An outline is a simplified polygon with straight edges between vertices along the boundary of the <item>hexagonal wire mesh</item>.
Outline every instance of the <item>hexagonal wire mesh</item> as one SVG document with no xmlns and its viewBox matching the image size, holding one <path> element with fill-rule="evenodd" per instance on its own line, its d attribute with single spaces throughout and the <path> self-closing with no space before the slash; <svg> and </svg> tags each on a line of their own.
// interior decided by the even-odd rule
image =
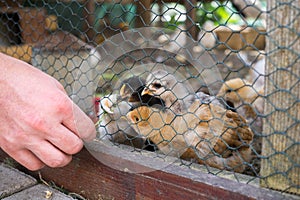
<svg viewBox="0 0 300 200">
<path fill-rule="evenodd" d="M 87 113 L 92 117 L 96 124 L 98 135 L 94 143 L 98 144 L 98 152 L 110 148 L 124 156 L 136 154 L 164 160 L 167 166 L 170 162 L 187 167 L 193 166 L 203 171 L 226 177 L 231 176 L 238 181 L 255 184 L 260 179 L 262 185 L 299 194 L 299 157 L 295 154 L 299 149 L 299 137 L 295 135 L 299 129 L 299 114 L 292 111 L 299 109 L 299 70 L 295 66 L 299 59 L 299 53 L 293 51 L 293 44 L 299 48 L 299 25 L 294 21 L 299 14 L 299 4 L 294 2 L 284 3 L 269 1 L 268 8 L 265 0 L 198 1 L 194 0 L 142 1 L 125 0 L 113 1 L 25 0 L 21 1 L 0 1 L 0 51 L 23 60 L 46 72 L 61 82 L 72 99 Z M 278 48 L 287 49 L 286 58 L 292 56 L 295 62 L 289 61 L 282 64 L 287 68 L 281 68 L 280 60 L 270 58 Z M 285 40 L 295 42 L 284 46 L 279 46 L 284 37 L 276 39 L 278 27 L 289 30 Z M 281 23 L 276 17 L 283 10 L 291 11 L 291 17 Z M 291 82 L 284 86 L 276 71 L 285 71 Z M 284 126 L 277 128 L 274 124 L 278 123 L 278 116 L 288 120 L 289 127 Z M 282 183 L 279 187 L 274 186 L 274 178 L 278 177 Z M 285 94 L 286 92 L 291 99 L 280 106 Z M 270 63 L 271 69 L 265 70 L 266 59 Z M 265 52 L 265 40 L 271 44 Z M 271 77 L 265 91 L 266 77 Z M 286 167 L 279 167 L 278 163 L 288 163 Z M 288 115 L 282 116 L 282 111 L 289 111 Z M 284 145 L 278 144 L 278 140 L 283 141 Z M 266 20 L 270 21 L 266 30 Z M 107 161 L 99 159 L 104 163 L 111 164 Z M 272 113 L 279 113 L 276 118 Z"/>
</svg>

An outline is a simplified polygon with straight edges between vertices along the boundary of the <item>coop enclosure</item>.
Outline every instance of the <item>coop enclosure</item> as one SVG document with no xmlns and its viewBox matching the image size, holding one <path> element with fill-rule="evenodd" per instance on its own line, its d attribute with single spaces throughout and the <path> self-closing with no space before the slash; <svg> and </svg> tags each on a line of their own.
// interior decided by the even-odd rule
<svg viewBox="0 0 300 200">
<path fill-rule="evenodd" d="M 232 0 L 206 1 L 154 0 L 149 1 L 123 0 L 78 0 L 21 0 L 19 1 L 0 1 L 0 52 L 21 59 L 46 72 L 61 82 L 72 100 L 82 108 L 94 121 L 98 134 L 94 141 L 85 145 L 90 153 L 103 164 L 120 171 L 131 173 L 146 173 L 173 165 L 186 170 L 196 171 L 244 184 L 279 191 L 276 195 L 288 195 L 287 198 L 299 198 L 300 190 L 299 149 L 300 73 L 299 60 L 300 44 L 299 40 L 300 26 L 299 21 L 300 5 L 299 1 L 276 0 Z M 111 159 L 110 155 L 125 161 L 121 163 Z"/>
</svg>

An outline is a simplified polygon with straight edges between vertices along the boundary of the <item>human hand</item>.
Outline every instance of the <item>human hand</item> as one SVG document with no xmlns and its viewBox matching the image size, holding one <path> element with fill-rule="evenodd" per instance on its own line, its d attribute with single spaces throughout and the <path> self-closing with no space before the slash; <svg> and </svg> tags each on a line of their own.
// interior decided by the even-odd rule
<svg viewBox="0 0 300 200">
<path fill-rule="evenodd" d="M 71 100 L 65 92 L 63 87 L 58 81 L 28 64 L 0 53 L 0 136 L 0 147 L 18 162 L 30 170 L 37 170 L 41 168 L 45 165 L 52 167 L 60 167 L 64 166 L 70 162 L 72 158 L 72 154 L 78 153 L 83 146 L 83 140 L 90 140 L 94 138 L 96 134 L 95 127 L 92 121 Z"/>
</svg>

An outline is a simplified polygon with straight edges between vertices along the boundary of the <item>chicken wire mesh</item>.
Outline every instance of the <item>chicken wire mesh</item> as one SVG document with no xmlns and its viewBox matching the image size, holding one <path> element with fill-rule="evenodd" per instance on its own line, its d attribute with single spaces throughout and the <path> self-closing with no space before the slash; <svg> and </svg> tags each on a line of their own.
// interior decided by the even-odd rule
<svg viewBox="0 0 300 200">
<path fill-rule="evenodd" d="M 90 1 L 24 0 L 22 1 L 0 1 L 0 51 L 23 60 L 46 72 L 61 82 L 70 96 L 95 122 L 98 134 L 93 144 L 87 144 L 93 154 L 102 162 L 118 169 L 139 172 L 124 166 L 118 166 L 97 153 L 105 151 L 109 148 L 118 156 L 125 158 L 131 155 L 147 156 L 156 159 L 164 160 L 166 164 L 158 167 L 158 169 L 174 163 L 187 167 L 194 167 L 205 172 L 227 177 L 231 176 L 237 181 L 255 184 L 260 181 L 261 185 L 285 191 L 299 194 L 299 138 L 297 134 L 299 130 L 299 74 L 299 26 L 299 3 L 295 1 L 267 1 L 263 0 L 223 1 L 154 1 Z M 278 13 L 289 11 L 290 17 L 284 21 L 278 17 Z M 285 126 L 278 125 L 275 117 L 287 120 Z M 273 177 L 281 182 L 279 188 L 274 185 Z M 288 30 L 283 34 L 277 34 L 276 29 Z M 280 62 L 280 57 L 288 61 Z M 285 53 L 275 51 L 283 49 Z M 283 44 L 279 41 L 290 41 Z M 266 40 L 269 45 L 266 50 Z"/>
</svg>

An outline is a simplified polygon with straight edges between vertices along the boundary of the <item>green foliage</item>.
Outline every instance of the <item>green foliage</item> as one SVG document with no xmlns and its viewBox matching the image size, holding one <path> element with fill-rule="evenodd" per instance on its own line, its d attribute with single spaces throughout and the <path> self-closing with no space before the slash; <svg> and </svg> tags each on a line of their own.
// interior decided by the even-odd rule
<svg viewBox="0 0 300 200">
<path fill-rule="evenodd" d="M 183 21 L 179 21 L 177 17 L 176 18 L 176 14 L 174 14 L 169 17 L 171 17 L 170 21 L 166 22 L 164 22 L 164 28 L 165 28 L 169 29 L 174 30 L 180 25 L 184 23 Z"/>
<path fill-rule="evenodd" d="M 205 22 L 210 21 L 216 26 L 221 25 L 228 25 L 232 24 L 237 25 L 242 25 L 248 22 L 237 12 L 230 1 L 218 2 L 220 1 L 212 1 L 210 2 L 200 2 L 196 7 L 196 19 L 195 23 L 197 23 L 201 28 Z M 183 16 L 186 16 L 185 8 L 178 5 L 169 4 L 165 4 L 164 13 L 165 14 L 169 14 L 169 17 L 163 17 L 169 20 L 164 22 L 164 28 L 174 30 L 180 25 L 184 24 Z M 166 10 L 170 9 L 174 12 L 170 13 Z"/>
<path fill-rule="evenodd" d="M 217 25 L 240 24 L 244 21 L 243 20 L 237 12 L 232 6 L 231 3 L 227 2 L 222 3 L 211 1 L 213 2 L 208 2 L 200 3 L 197 7 L 196 15 L 197 17 L 197 24 L 198 22 L 201 27 L 206 21 L 210 21 Z"/>
</svg>

